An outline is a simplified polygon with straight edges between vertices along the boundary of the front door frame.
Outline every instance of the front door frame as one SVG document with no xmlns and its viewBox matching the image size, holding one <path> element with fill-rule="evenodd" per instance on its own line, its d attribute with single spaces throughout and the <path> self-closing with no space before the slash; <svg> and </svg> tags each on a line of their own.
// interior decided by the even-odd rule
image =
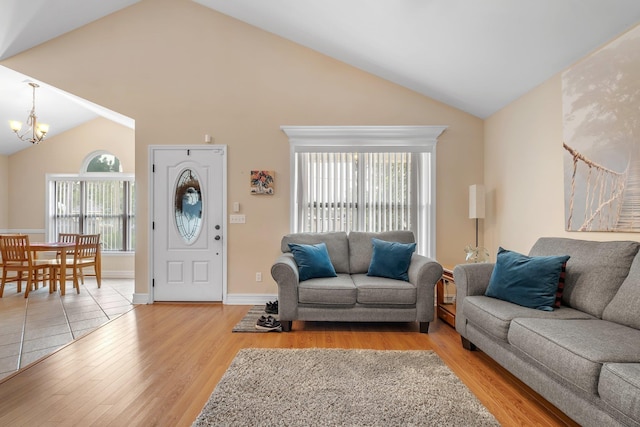
<svg viewBox="0 0 640 427">
<path fill-rule="evenodd" d="M 158 150 L 186 150 L 190 149 L 199 150 L 207 149 L 216 150 L 222 150 L 224 158 L 222 165 L 222 231 L 223 248 L 222 259 L 222 303 L 226 304 L 228 296 L 227 281 L 227 254 L 228 250 L 227 239 L 227 230 L 228 226 L 227 219 L 227 146 L 214 144 L 208 145 L 148 145 L 148 184 L 149 182 L 148 201 L 149 212 L 148 215 L 148 245 L 149 250 L 148 261 L 148 275 L 149 303 L 152 304 L 155 300 L 153 279 L 154 281 L 154 232 L 153 228 L 154 224 L 154 189 L 155 184 L 153 167 L 154 152 Z"/>
</svg>

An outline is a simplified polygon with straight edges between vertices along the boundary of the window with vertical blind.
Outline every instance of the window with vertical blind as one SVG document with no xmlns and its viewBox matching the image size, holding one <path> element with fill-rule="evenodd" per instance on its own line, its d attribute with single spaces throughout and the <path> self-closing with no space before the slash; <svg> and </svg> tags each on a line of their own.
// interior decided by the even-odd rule
<svg viewBox="0 0 640 427">
<path fill-rule="evenodd" d="M 317 152 L 307 153 L 296 153 L 296 186 L 298 190 L 296 229 L 301 232 L 348 231 L 354 230 L 367 231 L 409 230 L 415 229 L 418 201 L 418 178 L 421 168 L 421 155 L 416 153 L 396 152 L 375 153 L 371 152 Z"/>
<path fill-rule="evenodd" d="M 124 174 L 116 171 L 121 170 L 116 157 L 116 168 L 109 166 L 105 156 L 97 156 L 90 162 L 85 161 L 85 171 L 80 174 L 47 174 L 47 202 L 48 206 L 47 225 L 47 237 L 49 241 L 55 241 L 60 233 L 101 234 L 102 252 L 123 252 L 134 251 L 135 245 L 135 183 L 133 174 Z M 95 160 L 102 157 L 102 163 Z M 101 172 L 89 172 L 93 169 Z"/>
<path fill-rule="evenodd" d="M 283 127 L 283 131 L 290 137 L 292 184 L 291 232 L 367 231 L 411 230 L 415 233 L 419 253 L 435 258 L 435 141 L 445 127 L 416 126 L 330 127 Z"/>
</svg>

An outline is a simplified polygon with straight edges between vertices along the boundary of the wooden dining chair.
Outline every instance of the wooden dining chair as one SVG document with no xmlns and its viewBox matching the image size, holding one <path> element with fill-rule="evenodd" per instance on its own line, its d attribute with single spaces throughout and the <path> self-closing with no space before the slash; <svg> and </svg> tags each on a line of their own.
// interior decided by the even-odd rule
<svg viewBox="0 0 640 427">
<path fill-rule="evenodd" d="M 47 261 L 40 261 L 35 259 L 29 245 L 29 237 L 26 235 L 0 235 L 0 252 L 3 261 L 2 276 L 2 280 L 0 286 L 0 297 L 2 297 L 6 283 L 13 281 L 17 281 L 17 292 L 22 292 L 22 281 L 26 280 L 25 298 L 27 298 L 32 286 L 38 287 L 38 282 L 42 281 L 44 285 L 48 279 L 52 287 L 52 283 L 53 269 Z M 15 272 L 16 276 L 8 277 L 7 272 Z"/>
<path fill-rule="evenodd" d="M 72 258 L 68 258 L 66 263 L 67 271 L 62 272 L 60 259 L 55 261 L 54 276 L 63 287 L 62 282 L 71 279 L 74 287 L 79 294 L 80 292 L 80 278 L 84 284 L 84 276 L 87 275 L 83 269 L 93 267 L 93 274 L 88 274 L 88 276 L 95 276 L 99 289 L 101 285 L 100 243 L 100 234 L 92 235 L 75 235 L 75 246 Z"/>
<path fill-rule="evenodd" d="M 101 287 L 101 283 L 100 234 L 94 234 L 90 235 L 79 235 L 77 238 L 77 243 L 76 250 L 74 254 L 74 260 L 73 264 L 84 285 L 84 276 L 92 276 L 96 277 L 96 281 L 99 289 Z M 93 268 L 93 273 L 88 275 L 84 272 L 86 268 Z"/>
<path fill-rule="evenodd" d="M 81 234 L 75 233 L 59 233 L 57 241 L 65 243 L 76 243 L 77 237 Z M 71 254 L 67 254 L 66 260 L 67 264 L 72 264 L 73 259 Z M 56 253 L 56 262 L 60 264 L 60 253 Z M 84 279 L 82 276 L 81 281 L 84 285 Z"/>
</svg>

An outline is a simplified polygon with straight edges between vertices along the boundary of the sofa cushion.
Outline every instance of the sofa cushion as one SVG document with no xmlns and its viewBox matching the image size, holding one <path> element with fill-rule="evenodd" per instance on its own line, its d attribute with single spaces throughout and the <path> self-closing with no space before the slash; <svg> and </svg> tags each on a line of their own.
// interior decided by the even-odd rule
<svg viewBox="0 0 640 427">
<path fill-rule="evenodd" d="M 330 259 L 336 273 L 349 273 L 349 241 L 345 232 L 324 232 L 322 233 L 294 233 L 286 235 L 282 238 L 281 245 L 281 252 L 292 252 L 287 244 L 291 243 L 304 244 L 311 245 L 323 242 L 326 244 Z"/>
<path fill-rule="evenodd" d="M 548 256 L 530 257 L 499 247 L 496 264 L 493 270 L 485 295 L 514 303 L 525 307 L 547 311 L 553 311 L 555 304 L 560 278 L 564 265 L 570 257 L 566 255 L 560 256 Z"/>
<path fill-rule="evenodd" d="M 389 242 L 372 238 L 373 252 L 367 275 L 387 278 L 399 280 L 409 281 L 408 271 L 412 255 L 415 250 L 416 244 L 412 243 Z"/>
<path fill-rule="evenodd" d="M 338 277 L 328 278 L 320 278 L 312 279 L 302 282 L 298 286 L 298 302 L 302 304 L 341 305 L 355 305 L 357 294 L 356 288 L 350 275 L 346 274 L 338 274 Z"/>
<path fill-rule="evenodd" d="M 640 363 L 605 363 L 601 371 L 598 387 L 598 392 L 603 401 L 629 416 L 640 424 Z"/>
<path fill-rule="evenodd" d="M 370 265 L 373 251 L 372 237 L 389 242 L 414 243 L 415 239 L 413 232 L 401 230 L 399 231 L 377 232 L 359 232 L 353 231 L 349 233 L 348 240 L 348 248 L 349 254 L 348 261 L 350 264 L 350 273 L 362 274 L 367 273 Z"/>
<path fill-rule="evenodd" d="M 640 331 L 626 326 L 598 319 L 586 320 L 558 320 L 522 318 L 512 320 L 508 334 L 508 340 L 510 344 L 549 369 L 563 379 L 588 393 L 597 394 L 600 372 L 603 364 L 608 362 L 625 363 L 640 363 Z"/>
<path fill-rule="evenodd" d="M 336 277 L 336 272 L 330 260 L 326 245 L 324 242 L 313 245 L 307 245 L 292 243 L 288 245 L 290 247 L 299 270 L 299 280 L 302 281 L 314 278 L 327 277 Z"/>
<path fill-rule="evenodd" d="M 595 319 L 590 315 L 568 307 L 563 306 L 551 312 L 533 309 L 497 299 L 484 296 L 468 296 L 463 300 L 462 307 L 462 311 L 468 319 L 468 322 L 473 324 L 495 338 L 506 342 L 510 324 L 513 319 L 520 318 L 573 319 Z"/>
<path fill-rule="evenodd" d="M 415 305 L 417 298 L 417 291 L 416 286 L 406 281 L 370 276 L 363 274 L 354 274 L 352 278 L 357 290 L 357 302 L 360 304 L 383 305 Z"/>
<path fill-rule="evenodd" d="M 640 329 L 640 254 L 635 257 L 628 275 L 611 301 L 606 307 L 603 313 L 603 319 Z"/>
<path fill-rule="evenodd" d="M 601 242 L 552 237 L 554 238 L 540 238 L 534 245 L 528 255 L 533 256 L 570 255 L 571 259 L 567 263 L 564 290 L 561 303 L 601 318 L 604 310 L 612 299 L 627 276 L 633 260 L 640 246 L 640 242 L 626 241 L 619 241 Z"/>
</svg>

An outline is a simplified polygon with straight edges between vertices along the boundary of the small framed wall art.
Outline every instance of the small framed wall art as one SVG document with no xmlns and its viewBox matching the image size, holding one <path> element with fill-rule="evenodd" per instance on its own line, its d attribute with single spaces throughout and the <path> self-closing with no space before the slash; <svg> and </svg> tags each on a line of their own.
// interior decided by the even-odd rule
<svg viewBox="0 0 640 427">
<path fill-rule="evenodd" d="M 257 170 L 251 171 L 250 187 L 250 191 L 252 195 L 274 195 L 274 183 L 275 171 Z"/>
</svg>

